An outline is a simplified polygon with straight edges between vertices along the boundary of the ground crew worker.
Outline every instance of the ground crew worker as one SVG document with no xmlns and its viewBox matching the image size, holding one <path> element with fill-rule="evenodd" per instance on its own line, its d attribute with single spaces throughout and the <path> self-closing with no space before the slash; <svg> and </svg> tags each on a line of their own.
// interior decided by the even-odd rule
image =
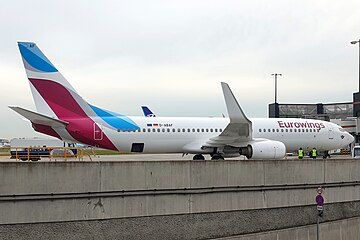
<svg viewBox="0 0 360 240">
<path fill-rule="evenodd" d="M 317 155 L 317 151 L 315 147 L 311 150 L 311 157 L 314 159 L 316 159 Z"/>
<path fill-rule="evenodd" d="M 298 157 L 299 159 L 303 159 L 304 153 L 303 149 L 300 147 L 298 151 Z"/>
</svg>

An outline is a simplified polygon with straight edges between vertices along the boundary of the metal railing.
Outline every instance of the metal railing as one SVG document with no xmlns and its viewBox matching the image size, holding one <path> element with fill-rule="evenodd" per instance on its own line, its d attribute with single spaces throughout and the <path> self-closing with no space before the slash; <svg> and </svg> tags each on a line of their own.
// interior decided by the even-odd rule
<svg viewBox="0 0 360 240">
<path fill-rule="evenodd" d="M 83 157 L 88 157 L 92 160 L 90 155 L 85 152 L 84 148 L 72 147 L 62 147 L 58 146 L 44 147 L 35 146 L 37 147 L 29 146 L 19 146 L 15 147 L 10 147 L 10 154 L 11 158 L 15 158 L 16 160 L 29 161 L 37 161 L 43 158 L 47 158 L 51 160 L 54 159 L 63 159 L 65 160 L 70 159 L 74 159 L 83 160 Z"/>
</svg>

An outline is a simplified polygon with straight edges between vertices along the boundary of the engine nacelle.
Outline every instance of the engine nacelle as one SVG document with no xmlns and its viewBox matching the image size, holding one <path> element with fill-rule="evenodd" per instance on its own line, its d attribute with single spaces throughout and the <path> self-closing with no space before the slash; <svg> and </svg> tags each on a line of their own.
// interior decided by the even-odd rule
<svg viewBox="0 0 360 240">
<path fill-rule="evenodd" d="M 263 140 L 261 141 L 257 141 L 253 142 L 246 147 L 244 147 L 240 148 L 239 152 L 241 155 L 245 155 L 248 159 L 280 159 L 284 157 L 286 153 L 286 148 L 284 144 L 282 142 L 270 140 Z"/>
</svg>

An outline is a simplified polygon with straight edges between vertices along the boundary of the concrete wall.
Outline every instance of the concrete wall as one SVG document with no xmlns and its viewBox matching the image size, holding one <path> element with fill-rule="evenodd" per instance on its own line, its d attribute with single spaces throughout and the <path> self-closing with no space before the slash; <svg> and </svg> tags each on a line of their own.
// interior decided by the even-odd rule
<svg viewBox="0 0 360 240">
<path fill-rule="evenodd" d="M 30 240 L 35 239 L 64 239 L 68 240 L 77 239 L 151 239 L 208 239 L 234 236 L 230 239 L 254 240 L 275 239 L 285 240 L 292 239 L 315 239 L 314 227 L 317 217 L 317 211 L 315 206 L 299 206 L 297 207 L 273 208 L 235 211 L 189 214 L 167 215 L 144 217 L 121 218 L 100 220 L 42 223 L 35 223 L 4 225 L 0 225 L 0 239 Z M 359 231 L 360 202 L 326 204 L 324 217 L 321 221 L 321 232 L 323 239 L 331 240 L 346 239 L 358 239 Z M 307 226 L 302 228 L 287 229 L 297 226 Z M 267 232 L 262 234 L 248 235 L 245 234 Z M 345 221 L 333 222 L 340 219 Z M 347 218 L 357 217 L 353 219 Z"/>
<path fill-rule="evenodd" d="M 303 160 L 237 161 L 180 161 L 136 162 L 14 162 L 0 163 L 0 191 L 1 195 L 10 194 L 76 192 L 86 192 L 124 190 L 147 189 L 184 188 L 223 186 L 245 186 L 260 185 L 293 184 L 356 181 L 360 181 L 360 160 L 349 159 L 345 160 Z"/>
<path fill-rule="evenodd" d="M 265 233 L 249 234 L 244 235 L 240 236 L 227 237 L 223 238 L 215 238 L 218 240 L 283 240 L 316 240 L 317 235 L 317 227 L 314 223 L 313 225 L 299 227 L 266 232 Z M 358 217 L 356 218 L 351 218 L 338 221 L 331 222 L 327 222 L 320 224 L 319 233 L 319 238 L 327 240 L 355 240 L 359 239 L 360 235 L 360 218 Z"/>
<path fill-rule="evenodd" d="M 170 194 L 137 196 L 97 197 L 76 198 L 76 197 L 57 199 L 50 198 L 43 200 L 3 201 L 3 195 L 45 193 L 68 193 L 155 189 L 177 189 L 203 187 L 238 186 L 268 186 L 282 184 L 293 184 L 356 181 L 360 180 L 360 160 L 320 160 L 288 161 L 280 160 L 278 161 L 176 161 L 140 162 L 17 162 L 0 164 L 0 224 L 38 222 L 47 222 L 130 217 L 177 214 L 228 211 L 308 205 L 314 203 L 316 188 L 305 189 L 235 191 L 198 194 Z M 326 188 L 323 194 L 326 203 L 353 201 L 360 200 L 360 186 L 354 186 Z"/>
<path fill-rule="evenodd" d="M 360 185 L 355 183 L 360 180 L 360 160 L 335 160 L 323 160 L 235 161 L 170 161 L 148 162 L 12 162 L 0 164 L 0 239 L 48 239 L 52 238 L 67 239 L 126 239 L 130 237 L 134 239 L 199 239 L 231 236 L 313 224 L 316 220 L 316 211 L 314 203 L 316 187 L 270 189 L 261 187 L 288 184 L 318 184 L 338 182 L 354 182 L 354 186 L 336 186 L 325 188 L 323 195 L 326 201 L 324 221 L 328 222 L 360 216 Z M 229 186 L 259 186 L 245 190 L 217 192 L 191 193 L 170 193 L 174 190 L 181 189 L 224 187 Z M 105 196 L 89 195 L 81 198 L 75 193 L 133 190 L 156 190 L 143 195 L 115 196 Z M 343 224 L 329 225 L 328 230 L 338 236 L 349 226 L 354 233 L 359 226 L 357 221 L 350 221 Z M 313 231 L 310 225 L 308 230 L 300 229 L 271 233 L 282 239 L 295 233 L 301 240 L 303 235 L 309 234 Z M 30 194 L 49 194 L 51 193 L 74 193 L 75 195 L 61 198 L 49 197 L 42 199 Z M 169 189 L 168 193 L 156 194 L 160 189 Z M 260 239 L 273 239 L 273 235 L 265 235 Z M 19 196 L 9 199 L 13 195 L 26 195 L 23 199 Z"/>
</svg>

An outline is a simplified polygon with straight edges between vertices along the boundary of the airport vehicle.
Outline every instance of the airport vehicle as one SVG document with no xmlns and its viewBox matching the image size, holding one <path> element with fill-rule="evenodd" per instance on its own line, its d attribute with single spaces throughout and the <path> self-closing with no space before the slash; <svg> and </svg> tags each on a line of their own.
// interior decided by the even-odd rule
<svg viewBox="0 0 360 240">
<path fill-rule="evenodd" d="M 172 153 L 195 154 L 193 160 L 204 160 L 203 154 L 209 154 L 214 160 L 243 155 L 250 159 L 280 159 L 284 157 L 286 152 L 296 151 L 301 146 L 305 151 L 316 147 L 320 152 L 340 148 L 353 142 L 354 138 L 339 126 L 332 123 L 318 120 L 302 119 L 280 119 L 258 118 L 250 119 L 246 116 L 226 83 L 221 83 L 229 118 L 173 117 L 132 117 L 115 113 L 92 105 L 84 100 L 34 43 L 28 42 L 18 42 L 19 47 L 37 110 L 36 112 L 17 107 L 10 108 L 31 121 L 34 130 L 70 142 L 77 142 L 98 147 L 125 152 L 152 153 Z"/>
<path fill-rule="evenodd" d="M 156 115 L 146 106 L 141 106 L 142 109 L 145 117 L 156 117 Z"/>
<path fill-rule="evenodd" d="M 9 140 L 5 139 L 0 139 L 0 147 L 9 147 L 10 145 L 10 144 Z"/>
<path fill-rule="evenodd" d="M 358 145 L 354 145 L 356 146 L 353 146 L 351 153 L 352 157 L 355 158 L 360 158 L 360 146 Z"/>
<path fill-rule="evenodd" d="M 73 148 L 65 150 L 68 156 L 77 154 L 77 150 L 74 145 L 76 144 L 63 142 L 62 140 L 53 138 L 54 139 L 32 138 L 13 138 L 10 142 L 10 150 L 11 158 L 17 158 L 23 160 L 40 160 L 41 157 L 50 157 L 50 155 L 59 155 L 59 151 L 64 155 L 64 147 L 73 147 Z"/>
</svg>

